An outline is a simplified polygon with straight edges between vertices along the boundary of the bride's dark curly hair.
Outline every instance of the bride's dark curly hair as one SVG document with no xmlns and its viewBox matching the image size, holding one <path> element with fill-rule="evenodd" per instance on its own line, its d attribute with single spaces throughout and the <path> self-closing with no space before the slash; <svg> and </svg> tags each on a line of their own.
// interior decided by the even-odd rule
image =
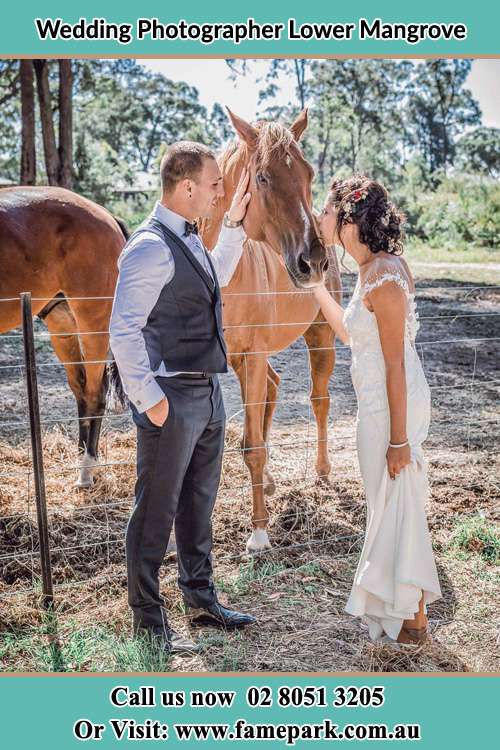
<svg viewBox="0 0 500 750">
<path fill-rule="evenodd" d="M 382 184 L 363 175 L 356 175 L 343 180 L 334 180 L 331 185 L 327 199 L 337 210 L 337 233 L 339 237 L 342 227 L 349 223 L 355 224 L 358 228 L 360 242 L 367 245 L 373 253 L 384 251 L 392 254 L 399 255 L 403 252 L 403 232 L 401 226 L 404 221 L 405 217 L 389 199 L 387 191 Z"/>
</svg>

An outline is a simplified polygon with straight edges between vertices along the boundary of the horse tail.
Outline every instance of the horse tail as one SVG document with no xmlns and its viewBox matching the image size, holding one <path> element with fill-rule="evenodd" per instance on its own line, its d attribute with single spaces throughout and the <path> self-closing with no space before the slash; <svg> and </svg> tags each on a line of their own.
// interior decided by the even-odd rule
<svg viewBox="0 0 500 750">
<path fill-rule="evenodd" d="M 129 238 L 131 234 L 124 220 L 119 217 L 113 215 L 114 220 L 115 220 L 119 227 L 122 233 L 125 240 L 127 241 Z"/>
<path fill-rule="evenodd" d="M 106 380 L 111 403 L 114 405 L 118 402 L 122 409 L 126 409 L 128 406 L 128 401 L 119 372 L 118 367 L 112 352 L 110 352 L 111 357 L 106 369 Z"/>
<path fill-rule="evenodd" d="M 128 399 L 126 395 L 115 358 L 110 349 L 110 360 L 107 365 L 106 370 L 106 381 L 111 402 L 117 403 L 124 409 L 128 407 Z M 124 220 L 114 215 L 113 217 L 120 229 L 126 242 L 131 234 Z"/>
</svg>

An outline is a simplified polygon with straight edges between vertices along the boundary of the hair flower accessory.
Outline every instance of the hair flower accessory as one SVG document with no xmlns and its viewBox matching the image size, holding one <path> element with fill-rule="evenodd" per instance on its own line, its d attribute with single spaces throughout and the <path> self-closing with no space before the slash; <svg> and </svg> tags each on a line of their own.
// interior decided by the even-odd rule
<svg viewBox="0 0 500 750">
<path fill-rule="evenodd" d="M 385 213 L 381 218 L 381 224 L 386 228 L 389 224 L 391 213 L 391 209 L 392 208 L 388 207 Z"/>
<path fill-rule="evenodd" d="M 356 189 L 351 195 L 349 200 L 345 202 L 343 208 L 344 218 L 347 219 L 352 215 L 355 204 L 356 204 L 365 199 L 368 195 L 368 189 Z"/>
<path fill-rule="evenodd" d="M 358 202 L 363 199 L 367 198 L 367 191 L 365 190 L 356 190 L 353 195 L 352 198 L 354 202 Z"/>
</svg>

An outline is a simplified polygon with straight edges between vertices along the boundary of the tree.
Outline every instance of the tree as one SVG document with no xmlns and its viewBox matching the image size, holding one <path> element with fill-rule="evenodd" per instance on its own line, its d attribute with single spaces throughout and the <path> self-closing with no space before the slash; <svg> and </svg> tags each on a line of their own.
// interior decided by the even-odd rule
<svg viewBox="0 0 500 750">
<path fill-rule="evenodd" d="M 491 127 L 479 127 L 465 135 L 456 144 L 457 164 L 466 171 L 484 174 L 497 179 L 500 177 L 500 129 Z"/>
<path fill-rule="evenodd" d="M 15 60 L 0 60 L 0 175 L 17 182 L 20 172 L 20 153 L 17 145 L 20 133 L 20 105 L 19 96 L 21 83 L 20 78 L 19 62 Z"/>
<path fill-rule="evenodd" d="M 412 142 L 417 147 L 426 160 L 431 173 L 441 169 L 445 170 L 454 163 L 456 141 L 466 128 L 480 123 L 481 113 L 478 105 L 469 90 L 463 87 L 471 67 L 471 61 L 458 59 L 432 59 L 418 65 L 414 83 L 414 92 L 410 102 L 407 123 Z"/>
<path fill-rule="evenodd" d="M 312 138 L 319 183 L 324 186 L 331 173 L 365 171 L 375 176 L 393 172 L 403 162 L 403 122 L 400 114 L 402 102 L 407 94 L 412 67 L 411 63 L 388 60 L 325 60 L 312 63 L 310 80 L 308 86 L 311 99 L 314 103 L 312 114 Z"/>
<path fill-rule="evenodd" d="M 227 144 L 234 136 L 234 131 L 231 125 L 226 111 L 219 103 L 215 103 L 212 108 L 210 115 L 207 122 L 207 131 L 209 138 L 209 143 L 215 148 L 220 148 Z"/>
<path fill-rule="evenodd" d="M 131 65 L 114 68 L 110 66 L 86 66 L 85 81 L 79 80 L 79 90 L 75 104 L 78 129 L 84 124 L 86 130 L 90 126 L 96 139 L 106 141 L 113 150 L 137 169 L 148 171 L 162 142 L 170 143 L 181 139 L 206 140 L 206 110 L 199 102 L 197 89 L 182 82 L 174 82 L 160 74 L 153 73 L 131 60 Z"/>
<path fill-rule="evenodd" d="M 58 96 L 59 108 L 59 146 L 58 150 L 59 160 L 59 178 L 58 182 L 60 186 L 71 189 L 73 184 L 73 122 L 72 99 L 72 86 L 73 78 L 71 61 L 67 59 L 61 59 L 59 62 L 59 92 Z"/>
<path fill-rule="evenodd" d="M 36 156 L 35 133 L 35 106 L 34 87 L 33 66 L 31 60 L 20 60 L 21 113 L 21 153 L 20 176 L 20 184 L 25 185 L 34 185 L 36 182 Z"/>
<path fill-rule="evenodd" d="M 275 59 L 271 60 L 269 68 L 265 78 L 268 87 L 259 93 L 259 102 L 264 101 L 275 96 L 277 90 L 277 86 L 276 82 L 280 75 L 283 75 L 294 78 L 296 92 L 298 101 L 297 103 L 301 110 L 305 107 L 309 96 L 308 81 L 308 75 L 310 71 L 311 61 L 302 57 L 301 59 Z"/>
<path fill-rule="evenodd" d="M 72 159 L 72 143 L 73 135 L 72 112 L 72 66 L 70 60 L 58 60 L 57 102 L 59 106 L 53 107 L 53 97 L 51 89 L 51 64 L 49 60 L 43 59 L 38 59 L 33 61 L 39 105 L 40 119 L 46 172 L 49 185 L 54 185 L 71 188 L 73 182 Z M 56 114 L 58 121 L 59 145 L 56 141 L 56 127 L 54 119 Z"/>
<path fill-rule="evenodd" d="M 58 185 L 59 177 L 59 158 L 56 143 L 49 78 L 49 61 L 45 59 L 38 59 L 33 61 L 36 79 L 43 144 L 45 162 L 47 177 L 49 185 Z"/>
</svg>

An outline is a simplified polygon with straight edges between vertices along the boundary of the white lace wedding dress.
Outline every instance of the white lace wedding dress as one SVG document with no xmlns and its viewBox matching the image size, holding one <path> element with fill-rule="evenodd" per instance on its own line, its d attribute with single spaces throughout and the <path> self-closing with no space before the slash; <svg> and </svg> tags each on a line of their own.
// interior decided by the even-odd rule
<svg viewBox="0 0 500 750">
<path fill-rule="evenodd" d="M 419 325 L 415 304 L 413 283 L 406 264 L 400 258 L 383 256 L 372 261 L 357 284 L 344 316 L 344 324 L 349 334 L 352 351 L 351 373 L 358 401 L 357 432 L 357 450 L 367 503 L 366 535 L 346 611 L 355 616 L 361 617 L 372 639 L 379 639 L 385 634 L 393 639 L 397 638 L 404 619 L 412 619 L 417 611 L 423 590 L 425 605 L 439 598 L 441 594 L 425 512 L 425 504 L 428 497 L 427 465 L 422 452 L 422 444 L 427 436 L 430 418 L 430 392 L 414 342 Z M 363 297 L 376 287 L 394 281 L 404 290 L 407 300 L 407 314 L 405 340 L 405 369 L 407 385 L 407 433 L 411 449 L 412 463 L 403 469 L 395 480 L 390 479 L 385 461 L 390 435 L 390 416 L 387 395 L 385 365 L 375 316 L 363 302 Z"/>
</svg>

